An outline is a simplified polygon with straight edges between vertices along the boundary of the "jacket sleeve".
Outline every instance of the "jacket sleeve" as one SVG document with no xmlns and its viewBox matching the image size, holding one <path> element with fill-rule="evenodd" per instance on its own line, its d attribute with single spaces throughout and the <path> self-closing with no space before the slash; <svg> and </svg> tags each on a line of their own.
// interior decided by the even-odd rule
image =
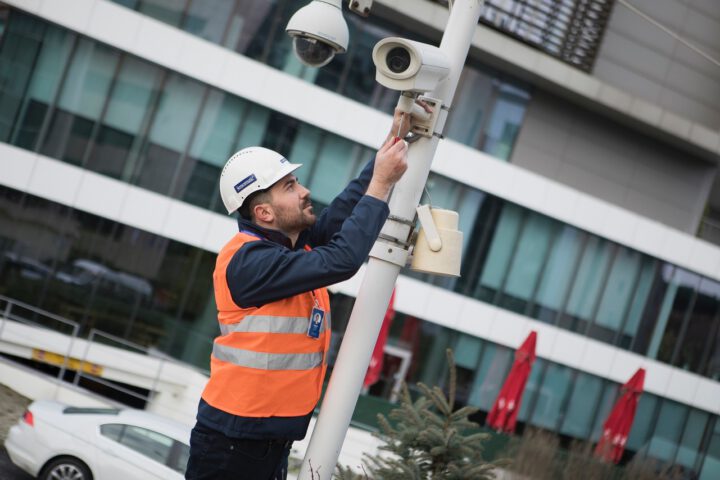
<svg viewBox="0 0 720 480">
<path fill-rule="evenodd" d="M 365 260 L 389 213 L 388 204 L 370 196 L 363 196 L 357 203 L 350 216 L 346 218 L 339 230 L 326 245 L 317 247 L 310 251 L 302 250 L 294 251 L 272 242 L 263 240 L 245 243 L 235 254 L 228 265 L 226 273 L 227 283 L 235 303 L 242 308 L 255 307 L 294 295 L 330 285 L 350 278 L 355 274 Z"/>
<path fill-rule="evenodd" d="M 350 216 L 355 206 L 365 193 L 371 180 L 374 167 L 374 158 L 364 168 L 358 177 L 350 182 L 347 186 L 331 203 L 327 208 L 322 211 L 313 227 L 308 231 L 306 239 L 307 243 L 313 247 L 327 244 L 331 240 L 332 236 L 340 230 L 346 218 Z"/>
</svg>

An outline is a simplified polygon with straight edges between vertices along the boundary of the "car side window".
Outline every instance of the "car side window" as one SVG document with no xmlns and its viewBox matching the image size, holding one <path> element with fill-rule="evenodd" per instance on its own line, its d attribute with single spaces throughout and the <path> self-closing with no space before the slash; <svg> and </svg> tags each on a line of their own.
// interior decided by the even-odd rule
<svg viewBox="0 0 720 480">
<path fill-rule="evenodd" d="M 116 441 L 125 446 L 162 464 L 167 464 L 169 456 L 175 440 L 169 437 L 151 430 L 140 427 L 130 425 L 110 424 L 100 426 L 101 434 Z"/>
<path fill-rule="evenodd" d="M 188 445 L 178 441 L 175 441 L 170 457 L 167 464 L 170 468 L 181 473 L 185 473 L 187 464 L 189 459 L 190 452 L 190 448 Z"/>
<path fill-rule="evenodd" d="M 118 424 L 105 424 L 100 426 L 100 431 L 102 435 L 116 441 L 119 441 L 124 429 L 124 425 Z"/>
</svg>

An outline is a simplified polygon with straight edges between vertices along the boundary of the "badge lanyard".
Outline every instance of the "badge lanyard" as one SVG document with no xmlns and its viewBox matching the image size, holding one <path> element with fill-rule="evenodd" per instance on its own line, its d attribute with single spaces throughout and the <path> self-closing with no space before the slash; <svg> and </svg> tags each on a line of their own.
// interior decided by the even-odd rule
<svg viewBox="0 0 720 480">
<path fill-rule="evenodd" d="M 311 312 L 309 324 L 307 334 L 310 338 L 318 339 L 321 331 L 325 315 L 325 310 L 319 306 L 319 302 L 315 294 L 315 291 L 310 291 L 313 299 L 313 307 Z"/>
</svg>

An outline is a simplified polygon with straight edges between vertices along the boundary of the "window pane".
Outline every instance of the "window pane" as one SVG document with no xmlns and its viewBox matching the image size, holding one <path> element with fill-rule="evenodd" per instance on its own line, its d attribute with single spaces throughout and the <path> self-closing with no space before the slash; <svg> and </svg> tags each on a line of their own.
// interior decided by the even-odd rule
<svg viewBox="0 0 720 480">
<path fill-rule="evenodd" d="M 628 311 L 636 280 L 640 271 L 641 254 L 624 247 L 618 247 L 607 281 L 595 320 L 589 332 L 591 337 L 607 342 L 612 342 L 616 333 L 619 329 L 625 316 Z"/>
<path fill-rule="evenodd" d="M 672 401 L 664 399 L 660 411 L 650 443 L 648 455 L 659 460 L 670 462 L 674 460 L 676 452 L 682 431 L 684 425 L 688 407 Z"/>
<path fill-rule="evenodd" d="M 68 112 L 80 115 L 86 118 L 94 120 L 98 119 L 107 98 L 110 86 L 119 57 L 118 53 L 114 50 L 101 44 L 83 38 L 78 43 L 58 101 L 58 107 Z"/>
<path fill-rule="evenodd" d="M 235 0 L 216 0 L 209 2 L 202 0 L 192 0 L 187 10 L 182 28 L 187 31 L 193 34 L 217 44 L 221 43 L 223 35 L 235 5 Z"/>
<path fill-rule="evenodd" d="M 602 427 L 614 405 L 614 403 L 618 397 L 618 385 L 607 381 L 603 381 L 604 386 L 603 387 L 600 401 L 596 410 L 596 415 L 594 421 L 592 432 L 590 437 L 593 442 L 597 442 L 600 437 Z"/>
<path fill-rule="evenodd" d="M 115 441 L 119 441 L 123 431 L 125 425 L 115 424 L 106 424 L 100 426 L 100 430 L 102 435 L 111 439 Z"/>
<path fill-rule="evenodd" d="M 561 429 L 562 433 L 583 439 L 587 437 L 593 420 L 592 416 L 600 395 L 602 388 L 602 381 L 597 377 L 582 373 L 578 373 L 575 380 L 571 397 L 566 411 Z"/>
<path fill-rule="evenodd" d="M 563 306 L 572 279 L 572 275 L 580 253 L 585 235 L 582 231 L 570 226 L 564 225 L 552 244 L 548 260 L 538 290 L 534 317 L 549 323 L 554 323 L 558 312 Z"/>
<path fill-rule="evenodd" d="M 482 132 L 482 124 L 484 117 L 484 110 L 490 100 L 493 89 L 493 78 L 485 73 L 469 67 L 465 67 L 461 74 L 456 93 L 457 98 L 464 98 L 463 93 L 473 98 L 473 102 L 459 102 L 453 109 L 448 119 L 448 124 L 446 128 L 446 135 L 451 138 L 467 145 L 479 146 Z"/>
<path fill-rule="evenodd" d="M 485 141 L 480 149 L 500 159 L 508 160 L 521 125 L 529 98 L 527 92 L 509 85 L 504 85 L 500 87 L 499 97 L 495 104 L 485 132 Z"/>
<path fill-rule="evenodd" d="M 71 32 L 52 26 L 48 26 L 44 33 L 41 51 L 31 77 L 26 98 L 21 110 L 18 115 L 18 124 L 15 129 L 11 143 L 21 147 L 33 150 L 37 147 L 38 138 L 42 124 L 61 84 L 61 79 L 69 58 L 75 38 Z M 13 82 L 1 82 L 9 87 L 23 78 L 22 70 L 18 65 L 10 69 L 0 67 L 0 71 L 12 72 Z M 8 47 L 14 36 L 10 35 L 5 42 L 6 46 L 3 51 L 0 55 L 4 64 L 7 55 L 4 50 Z M 34 57 L 22 48 L 20 52 L 29 61 Z M 18 13 L 12 12 L 13 25 L 20 18 Z M 10 113 L 11 109 L 5 105 L 0 107 L 0 111 Z M 40 26 L 40 21 L 34 21 Z"/>
<path fill-rule="evenodd" d="M 631 347 L 633 351 L 645 355 L 650 345 L 653 341 L 653 332 L 656 328 L 657 320 L 661 312 L 668 287 L 673 276 L 674 266 L 667 263 L 658 261 L 652 280 L 652 286 L 647 301 L 643 307 L 643 311 L 640 324 L 637 330 L 637 335 Z"/>
<path fill-rule="evenodd" d="M 671 283 L 667 290 L 665 299 L 658 320 L 648 354 L 652 358 L 657 358 L 662 361 L 670 363 L 677 343 L 680 339 L 681 330 L 688 313 L 691 301 L 699 284 L 701 278 L 697 275 L 680 268 L 676 268 Z"/>
<path fill-rule="evenodd" d="M 73 57 L 60 94 L 58 105 L 43 143 L 42 153 L 78 165 L 83 163 L 87 148 L 92 135 L 93 125 L 98 121 L 106 101 L 119 57 L 117 52 L 103 45 L 83 38 L 79 42 Z"/>
<path fill-rule="evenodd" d="M 646 306 L 649 300 L 649 296 L 658 262 L 651 257 L 643 256 L 639 277 L 634 294 L 631 299 L 631 305 L 623 328 L 623 332 L 618 341 L 618 345 L 623 348 L 629 348 L 638 330 L 642 313 Z"/>
<path fill-rule="evenodd" d="M 164 465 L 167 461 L 173 442 L 171 438 L 153 431 L 131 425 L 127 425 L 121 438 L 120 443 Z"/>
<path fill-rule="evenodd" d="M 584 332 L 588 321 L 590 320 L 602 288 L 602 282 L 610 263 L 612 246 L 608 241 L 592 236 L 588 240 L 580 262 L 580 266 L 573 282 L 573 287 L 568 302 L 566 312 L 568 316 L 564 316 L 561 325 L 574 331 Z"/>
<path fill-rule="evenodd" d="M 137 10 L 142 13 L 169 24 L 173 26 L 179 26 L 185 6 L 188 0 L 140 0 Z"/>
<path fill-rule="evenodd" d="M 657 396 L 644 392 L 641 396 L 636 410 L 636 414 L 627 440 L 626 448 L 639 452 L 647 451 L 649 444 L 649 437 L 654 426 L 655 418 L 655 413 L 659 400 Z"/>
<path fill-rule="evenodd" d="M 530 375 L 526 384 L 525 390 L 521 401 L 520 410 L 518 416 L 518 421 L 527 421 L 530 409 L 534 405 L 536 397 L 539 391 L 539 384 L 547 362 L 543 359 L 537 358 L 532 367 Z"/>
<path fill-rule="evenodd" d="M 350 175 L 353 165 L 352 158 L 348 155 L 352 150 L 352 143 L 345 139 L 326 133 L 318 157 L 313 177 L 311 178 L 309 187 L 312 193 L 313 198 L 328 205 L 339 192 L 343 185 L 350 179 Z"/>
<path fill-rule="evenodd" d="M 454 351 L 454 360 L 457 365 L 474 371 L 477 366 L 480 355 L 481 339 L 464 334 L 459 334 Z"/>
<path fill-rule="evenodd" d="M 716 416 L 714 431 L 709 443 L 700 474 L 699 480 L 715 480 L 720 478 L 720 423 Z"/>
<path fill-rule="evenodd" d="M 543 379 L 543 382 L 537 397 L 531 421 L 532 424 L 552 430 L 556 430 L 564 400 L 569 390 L 572 371 L 570 368 L 554 363 L 549 365 Z"/>
<path fill-rule="evenodd" d="M 148 111 L 152 100 L 159 92 L 159 84 L 162 74 L 159 68 L 148 63 L 131 57 L 125 57 L 109 99 L 107 109 L 94 146 L 86 164 L 87 168 L 111 177 L 127 180 L 131 178 L 128 164 L 128 157 L 134 149 L 138 149 L 142 127 L 149 113 Z"/>
<path fill-rule="evenodd" d="M 681 368 L 695 372 L 700 370 L 702 358 L 711 347 L 713 338 L 708 333 L 712 331 L 720 310 L 720 283 L 703 277 L 699 285 L 696 300 L 688 321 L 688 325 L 674 365 Z"/>
<path fill-rule="evenodd" d="M 174 470 L 184 474 L 185 473 L 190 454 L 190 447 L 187 445 L 176 441 L 174 445 L 174 451 L 172 455 L 168 464 L 169 467 Z"/>
<path fill-rule="evenodd" d="M 518 235 L 523 217 L 523 208 L 506 202 L 503 206 L 500 217 L 495 228 L 493 240 L 481 275 L 479 288 L 475 295 L 482 300 L 491 302 L 494 297 L 496 291 L 500 288 L 511 258 L 516 239 Z"/>
<path fill-rule="evenodd" d="M 41 48 L 41 41 L 45 27 L 43 23 L 34 21 L 28 17 L 12 13 L 8 28 L 5 32 L 0 51 L 0 140 L 7 141 L 10 137 L 17 114 L 21 106 L 25 89 L 33 74 L 33 62 Z"/>
<path fill-rule="evenodd" d="M 474 381 L 468 402 L 486 411 L 490 410 L 505 380 L 505 376 L 509 370 L 513 356 L 512 350 L 495 344 L 485 343 L 482 352 L 480 365 L 477 369 Z"/>
<path fill-rule="evenodd" d="M 534 293 L 543 264 L 548 252 L 556 222 L 547 217 L 530 212 L 527 217 L 519 240 L 517 245 L 501 300 L 500 305 L 511 310 L 521 313 L 525 310 L 526 305 Z"/>
<path fill-rule="evenodd" d="M 180 166 L 181 156 L 188 146 L 188 141 L 191 137 L 193 126 L 197 118 L 206 87 L 195 81 L 176 74 L 172 74 L 164 86 L 157 111 L 154 116 L 146 147 L 134 173 L 134 181 L 139 186 L 162 193 L 171 193 L 173 178 L 186 178 L 187 170 L 192 167 L 186 162 Z"/>
<path fill-rule="evenodd" d="M 698 458 L 700 446 L 705 429 L 709 419 L 709 414 L 700 410 L 692 409 L 689 414 L 685 426 L 685 430 L 682 437 L 676 458 L 676 462 L 692 470 Z"/>
</svg>

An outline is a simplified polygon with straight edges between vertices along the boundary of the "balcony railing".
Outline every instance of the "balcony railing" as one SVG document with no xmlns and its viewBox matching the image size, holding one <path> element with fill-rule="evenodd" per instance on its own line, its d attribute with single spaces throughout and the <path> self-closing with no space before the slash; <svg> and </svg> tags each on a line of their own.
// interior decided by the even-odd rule
<svg viewBox="0 0 720 480">
<path fill-rule="evenodd" d="M 592 70 L 613 5 L 615 0 L 485 0 L 484 9 L 480 19 L 481 23 L 496 29 L 586 72 Z M 433 0 L 447 6 L 448 0 Z"/>
</svg>

